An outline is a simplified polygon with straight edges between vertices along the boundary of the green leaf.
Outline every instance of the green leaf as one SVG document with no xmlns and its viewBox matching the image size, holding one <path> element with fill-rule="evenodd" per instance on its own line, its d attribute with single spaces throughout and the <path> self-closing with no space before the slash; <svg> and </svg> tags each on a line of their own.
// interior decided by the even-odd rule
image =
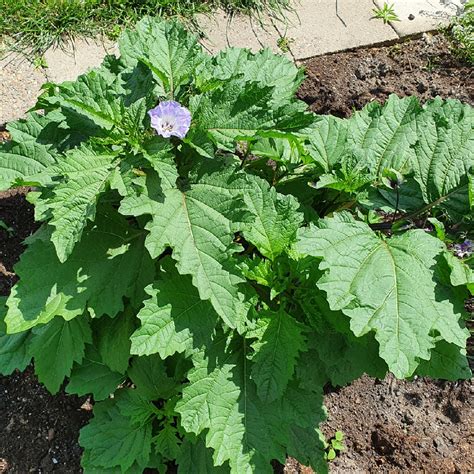
<svg viewBox="0 0 474 474">
<path fill-rule="evenodd" d="M 146 300 L 144 306 L 136 316 L 141 320 L 141 327 L 135 331 L 131 337 L 132 344 L 131 349 L 131 354 L 148 355 L 159 353 L 163 359 L 174 354 L 192 350 L 203 346 L 210 341 L 217 321 L 217 315 L 209 302 L 201 300 L 197 291 L 193 286 L 190 277 L 179 275 L 171 266 L 154 285 L 147 288 L 146 292 L 151 298 Z"/>
<path fill-rule="evenodd" d="M 414 152 L 412 146 L 417 142 L 416 123 L 416 118 L 420 112 L 421 108 L 416 97 L 399 98 L 392 94 L 383 106 L 376 102 L 371 102 L 361 111 L 354 114 L 349 123 L 348 136 L 348 146 L 351 150 L 359 151 L 365 155 L 368 162 L 372 163 L 372 170 L 376 176 L 382 176 L 384 169 L 389 168 L 402 171 L 410 166 L 414 157 Z"/>
<path fill-rule="evenodd" d="M 387 363 L 391 371 L 399 378 L 410 376 L 418 364 L 418 359 L 428 359 L 435 342 L 432 332 L 437 331 L 445 341 L 464 347 L 467 334 L 458 324 L 459 317 L 450 301 L 437 299 L 436 288 L 432 268 L 436 263 L 436 258 L 444 251 L 444 243 L 420 230 L 411 231 L 388 239 L 381 238 L 364 223 L 355 221 L 349 214 L 340 214 L 321 222 L 320 228 L 312 227 L 301 231 L 298 247 L 300 253 L 323 258 L 319 268 L 326 272 L 316 285 L 327 293 L 330 307 L 333 311 L 342 310 L 350 319 L 351 329 L 357 337 L 375 330 L 375 336 L 380 346 L 380 355 Z"/>
<path fill-rule="evenodd" d="M 91 393 L 96 401 L 104 400 L 110 396 L 124 380 L 124 376 L 119 373 L 111 371 L 109 367 L 103 363 L 97 350 L 92 345 L 87 345 L 84 358 L 80 364 L 75 364 L 70 375 L 70 380 L 66 388 L 67 393 L 80 395 L 81 396 Z"/>
<path fill-rule="evenodd" d="M 438 238 L 443 241 L 447 240 L 446 239 L 446 229 L 444 225 L 441 221 L 434 217 L 432 217 L 427 219 L 428 221 L 433 227 L 437 237 Z"/>
<path fill-rule="evenodd" d="M 151 421 L 144 424 L 133 422 L 128 417 L 123 415 L 113 400 L 108 400 L 94 405 L 94 418 L 80 431 L 79 443 L 84 449 L 83 466 L 96 469 L 120 467 L 121 472 L 125 472 L 136 463 L 143 469 L 147 466 L 150 456 L 152 440 L 152 430 Z"/>
<path fill-rule="evenodd" d="M 130 419 L 133 423 L 137 423 L 143 425 L 147 424 L 159 411 L 150 400 L 145 397 L 136 389 L 126 389 L 117 393 L 117 406 L 122 414 Z"/>
<path fill-rule="evenodd" d="M 161 181 L 160 182 L 159 186 L 163 191 L 171 188 L 175 188 L 179 175 L 172 151 L 172 145 L 168 140 L 155 136 L 148 140 L 143 145 L 143 154 L 152 167 L 158 174 Z"/>
<path fill-rule="evenodd" d="M 380 209 L 391 214 L 397 210 L 403 212 L 413 212 L 422 208 L 425 204 L 423 200 L 420 188 L 417 182 L 410 176 L 402 185 L 399 189 L 372 188 L 370 189 L 368 198 L 362 205 L 375 209 Z"/>
<path fill-rule="evenodd" d="M 256 386 L 249 378 L 250 369 L 245 341 L 235 340 L 235 346 L 226 347 L 226 338 L 218 338 L 216 342 L 206 353 L 197 354 L 193 357 L 195 367 L 188 373 L 189 385 L 183 389 L 183 398 L 176 404 L 176 409 L 181 415 L 181 423 L 185 430 L 197 434 L 207 431 L 206 438 L 206 446 L 214 449 L 214 465 L 219 466 L 228 460 L 233 473 L 250 472 L 273 473 L 270 461 L 274 459 L 284 462 L 287 451 L 283 448 L 288 441 L 293 426 L 306 427 L 310 425 L 315 426 L 324 416 L 321 411 L 322 396 L 314 393 L 309 394 L 297 387 L 290 387 L 282 399 L 271 403 L 261 403 L 256 392 Z"/>
<path fill-rule="evenodd" d="M 124 112 L 124 106 L 123 102 L 117 95 L 118 90 L 115 90 L 108 80 L 98 70 L 92 70 L 87 73 L 78 77 L 77 81 L 71 82 L 64 82 L 59 85 L 51 85 L 48 89 L 48 93 L 43 95 L 40 100 L 40 105 L 44 107 L 55 107 L 59 106 L 65 113 L 65 115 L 70 117 L 67 121 L 74 120 L 76 113 L 80 120 L 93 125 L 108 130 L 120 125 Z M 75 122 L 70 122 L 71 126 Z"/>
<path fill-rule="evenodd" d="M 16 369 L 23 371 L 29 364 L 31 360 L 31 356 L 28 352 L 27 348 L 30 338 L 30 333 L 27 331 L 21 333 L 12 335 L 0 334 L 0 374 L 5 375 L 11 375 Z"/>
<path fill-rule="evenodd" d="M 166 424 L 160 431 L 154 440 L 157 452 L 165 458 L 165 459 L 173 461 L 177 458 L 180 450 L 178 434 L 177 429 L 169 424 Z"/>
<path fill-rule="evenodd" d="M 374 165 L 374 161 L 371 161 L 360 152 L 356 152 L 346 155 L 342 161 L 334 166 L 335 169 L 330 173 L 321 175 L 316 184 L 316 189 L 328 188 L 349 193 L 355 193 L 375 179 L 371 170 Z"/>
<path fill-rule="evenodd" d="M 297 371 L 299 377 L 305 387 L 324 386 L 327 380 L 334 386 L 342 386 L 355 380 L 365 373 L 373 377 L 383 379 L 387 370 L 386 364 L 379 356 L 379 347 L 372 333 L 359 337 L 355 337 L 350 328 L 350 320 L 340 311 L 331 311 L 327 302 L 325 293 L 317 288 L 316 284 L 323 274 L 318 268 L 318 261 L 310 256 L 296 262 L 296 266 L 292 271 L 292 276 L 297 274 L 298 280 L 295 284 L 294 298 L 299 304 L 312 331 L 307 334 L 309 351 L 301 355 L 298 360 Z"/>
<path fill-rule="evenodd" d="M 40 324 L 45 324 L 57 315 L 69 320 L 89 310 L 95 316 L 106 314 L 114 316 L 123 309 L 123 297 L 130 294 L 140 270 L 143 252 L 143 240 L 130 229 L 125 219 L 117 215 L 114 209 L 102 211 L 96 225 L 91 224 L 69 258 L 65 263 L 59 262 L 48 232 L 40 230 L 30 242 L 15 269 L 20 280 L 13 288 L 7 303 L 9 309 L 5 319 L 9 333 L 21 332 Z M 122 248 L 121 253 L 113 256 L 114 250 Z"/>
<path fill-rule="evenodd" d="M 313 126 L 309 140 L 308 151 L 312 159 L 321 166 L 324 171 L 328 172 L 333 169 L 335 165 L 341 161 L 347 151 L 347 145 L 348 121 L 329 115 L 327 116 L 318 116 Z"/>
<path fill-rule="evenodd" d="M 197 473 L 206 473 L 210 472 L 218 474 L 228 473 L 229 469 L 225 466 L 221 466 L 215 467 L 212 458 L 212 451 L 206 448 L 205 442 L 199 437 L 192 441 L 190 440 L 191 436 L 188 435 L 183 442 L 179 453 L 176 458 L 176 462 L 178 465 L 178 474 L 188 474 L 193 471 Z"/>
<path fill-rule="evenodd" d="M 218 147 L 226 150 L 233 151 L 236 140 L 247 140 L 259 136 L 287 136 L 302 130 L 313 122 L 312 116 L 304 112 L 305 108 L 304 104 L 296 102 L 289 102 L 283 106 L 273 108 L 268 106 L 272 99 L 273 89 L 269 87 L 264 87 L 256 83 L 246 83 L 240 80 L 231 80 L 221 87 L 199 96 L 193 96 L 190 100 L 189 107 L 197 127 L 196 132 L 192 130 L 185 141 L 192 143 L 195 134 L 203 134 Z"/>
<path fill-rule="evenodd" d="M 473 270 L 461 260 L 449 252 L 445 252 L 444 257 L 451 270 L 450 275 L 450 281 L 453 286 L 466 286 L 470 292 L 470 293 L 474 295 L 474 270 Z"/>
<path fill-rule="evenodd" d="M 416 180 L 419 182 L 426 204 L 445 200 L 459 188 L 463 187 L 465 213 L 469 210 L 467 186 L 467 174 L 474 165 L 474 113 L 472 107 L 455 100 L 446 100 L 436 99 L 426 105 L 424 112 L 417 118 L 419 139 L 414 148 L 416 154 L 412 157 Z M 449 200 L 446 205 L 450 211 Z"/>
<path fill-rule="evenodd" d="M 152 72 L 146 65 L 139 61 L 130 72 L 130 66 L 120 75 L 123 80 L 122 86 L 125 92 L 124 103 L 127 107 L 139 102 L 144 98 L 144 105 L 146 110 L 153 108 L 156 104 L 156 99 L 162 91 L 162 87 L 155 83 Z"/>
<path fill-rule="evenodd" d="M 281 397 L 293 375 L 297 358 L 300 351 L 305 351 L 305 340 L 303 334 L 304 327 L 282 309 L 277 312 L 270 312 L 260 313 L 258 322 L 261 333 L 257 341 L 252 344 L 255 353 L 252 357 L 253 365 L 251 375 L 257 387 L 257 393 L 262 402 L 266 403 L 271 402 Z"/>
<path fill-rule="evenodd" d="M 64 262 L 70 255 L 80 238 L 88 220 L 94 222 L 97 202 L 100 194 L 105 190 L 112 173 L 115 155 L 111 153 L 106 154 L 98 153 L 88 146 L 75 149 L 66 155 L 57 166 L 57 171 L 64 177 L 65 181 L 54 188 L 54 196 L 45 204 L 52 210 L 52 218 L 49 223 L 55 227 L 51 239 L 55 246 L 60 261 Z"/>
<path fill-rule="evenodd" d="M 461 379 L 469 379 L 472 375 L 466 355 L 466 351 L 453 344 L 440 341 L 432 351 L 430 360 L 421 362 L 416 371 L 418 375 L 455 381 Z"/>
<path fill-rule="evenodd" d="M 314 427 L 308 427 L 304 428 L 298 427 L 292 427 L 291 434 L 287 447 L 288 455 L 299 460 L 299 462 L 305 466 L 309 466 L 316 472 L 320 474 L 326 474 L 328 471 L 328 466 L 324 454 L 325 439 L 322 433 Z"/>
<path fill-rule="evenodd" d="M 210 300 L 218 315 L 232 328 L 243 325 L 249 307 L 237 286 L 243 280 L 230 260 L 231 256 L 238 248 L 233 242 L 233 236 L 243 224 L 239 224 L 245 216 L 239 198 L 246 183 L 243 175 L 235 172 L 235 165 L 230 161 L 224 170 L 220 169 L 220 163 L 210 162 L 205 163 L 199 171 L 199 178 L 193 177 L 184 190 L 173 188 L 166 189 L 163 196 L 158 194 L 155 199 L 143 194 L 125 199 L 121 204 L 120 213 L 136 215 L 151 214 L 153 219 L 144 227 L 149 231 L 145 244 L 152 258 L 157 258 L 170 246 L 173 250 L 173 257 L 177 262 L 177 268 L 180 274 L 190 274 L 194 285 L 198 289 L 201 300 Z M 150 192 L 157 193 L 154 189 L 148 188 Z"/>
<path fill-rule="evenodd" d="M 19 334 L 7 335 L 4 320 L 7 310 L 5 303 L 7 299 L 6 297 L 0 297 L 0 374 L 5 375 L 10 375 L 16 369 L 22 371 L 27 367 L 31 360 L 31 357 L 28 352 L 27 348 L 30 337 L 30 332 L 28 331 Z"/>
<path fill-rule="evenodd" d="M 130 338 L 135 328 L 135 323 L 134 316 L 131 311 L 126 310 L 113 318 L 102 317 L 95 325 L 94 330 L 95 344 L 104 363 L 113 371 L 124 374 L 128 367 L 129 363 L 131 342 Z"/>
<path fill-rule="evenodd" d="M 77 318 L 70 321 L 66 321 L 62 318 L 56 317 L 46 325 L 34 329 L 28 350 L 30 354 L 34 357 L 35 371 L 38 377 L 39 381 L 45 385 L 52 394 L 57 393 L 65 377 L 69 377 L 74 362 L 81 363 L 84 357 L 85 343 L 92 343 L 91 333 L 88 321 L 85 317 Z"/>
<path fill-rule="evenodd" d="M 247 207 L 255 216 L 255 220 L 244 228 L 243 232 L 246 240 L 255 245 L 262 255 L 272 260 L 286 250 L 294 240 L 296 236 L 296 232 L 303 220 L 303 215 L 298 212 L 299 202 L 292 196 L 285 196 L 277 193 L 275 188 L 269 186 L 267 182 L 257 177 L 250 177 L 251 186 L 246 190 L 244 199 Z"/>
<path fill-rule="evenodd" d="M 156 80 L 161 87 L 160 95 L 168 95 L 173 99 L 179 92 L 181 86 L 188 83 L 197 65 L 204 60 L 204 55 L 196 37 L 187 32 L 179 22 L 174 21 L 164 21 L 158 18 L 145 17 L 135 25 L 135 30 L 125 31 L 119 40 L 121 59 L 127 66 L 135 66 L 137 62 L 141 62 L 151 69 Z"/>
<path fill-rule="evenodd" d="M 141 395 L 150 400 L 169 399 L 176 394 L 180 387 L 175 379 L 167 374 L 167 368 L 164 361 L 157 355 L 151 356 L 136 357 L 132 360 L 131 366 L 128 370 L 128 375 L 136 387 L 137 392 Z"/>
<path fill-rule="evenodd" d="M 209 80 L 217 80 L 228 81 L 233 78 L 240 78 L 241 81 L 250 82 L 255 82 L 264 87 L 273 87 L 273 91 L 272 95 L 275 102 L 283 102 L 291 100 L 302 82 L 304 78 L 303 70 L 295 65 L 294 62 L 283 56 L 276 55 L 269 49 L 264 49 L 256 53 L 252 53 L 249 49 L 229 48 L 220 52 L 214 59 L 215 67 L 210 67 L 206 65 L 207 72 Z"/>
<path fill-rule="evenodd" d="M 48 127 L 48 129 L 58 124 L 51 120 L 51 116 L 47 114 L 45 115 L 34 112 L 28 112 L 25 119 L 21 119 L 14 121 L 8 123 L 6 127 L 11 136 L 11 140 L 17 143 L 34 143 L 38 145 L 43 145 L 46 149 L 50 147 L 45 144 L 44 137 L 46 132 L 45 128 Z"/>
<path fill-rule="evenodd" d="M 318 343 L 313 344 L 316 349 L 321 363 L 333 386 L 343 386 L 355 380 L 364 374 L 383 379 L 386 373 L 387 367 L 383 360 L 379 357 L 379 346 L 372 335 L 367 335 L 357 338 L 350 334 L 342 334 L 329 325 L 324 332 L 318 332 L 316 335 Z"/>
<path fill-rule="evenodd" d="M 302 153 L 303 153 L 301 145 L 296 139 L 289 137 L 285 138 L 261 138 L 249 145 L 251 155 L 253 155 L 275 161 L 282 164 L 288 168 L 292 168 L 302 163 Z"/>
<path fill-rule="evenodd" d="M 26 120 L 22 119 L 8 124 L 8 129 L 12 136 L 12 141 L 4 144 L 0 144 L 0 190 L 7 189 L 17 180 L 25 182 L 44 182 L 48 178 L 41 175 L 48 167 L 56 162 L 56 155 L 51 146 L 45 144 L 40 137 L 45 127 L 58 125 L 49 118 L 35 113 L 28 113 Z"/>
</svg>

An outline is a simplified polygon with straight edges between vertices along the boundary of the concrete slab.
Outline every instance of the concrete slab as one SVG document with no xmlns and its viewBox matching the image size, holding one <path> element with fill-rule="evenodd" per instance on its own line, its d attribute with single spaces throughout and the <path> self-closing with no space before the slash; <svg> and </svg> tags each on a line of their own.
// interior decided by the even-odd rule
<svg viewBox="0 0 474 474">
<path fill-rule="evenodd" d="M 440 25 L 447 24 L 453 16 L 461 13 L 463 0 L 391 0 L 387 2 L 393 5 L 394 11 L 401 20 L 390 23 L 400 37 L 432 30 L 437 29 Z M 374 3 L 381 9 L 384 4 L 384 0 L 374 0 Z"/>
<path fill-rule="evenodd" d="M 299 60 L 326 53 L 338 51 L 364 45 L 372 44 L 397 39 L 397 35 L 390 25 L 384 25 L 383 22 L 372 19 L 374 5 L 372 0 L 338 0 L 338 15 L 336 11 L 336 2 L 332 0 L 300 0 L 296 6 L 298 18 L 293 13 L 288 19 L 290 24 L 285 30 L 281 30 L 281 25 L 277 25 L 281 36 L 285 36 L 291 39 L 290 49 L 295 58 Z"/>
<path fill-rule="evenodd" d="M 13 120 L 23 117 L 28 110 L 34 106 L 39 95 L 41 86 L 47 81 L 46 75 L 42 69 L 36 68 L 22 56 L 9 56 L 0 60 L 0 125 Z"/>
<path fill-rule="evenodd" d="M 212 18 L 206 15 L 198 15 L 197 21 L 206 36 L 201 42 L 205 49 L 214 54 L 223 49 L 230 47 L 237 47 L 248 48 L 254 51 L 267 47 L 276 52 L 281 54 L 282 52 L 278 45 L 279 40 L 281 36 L 273 24 L 277 21 L 267 16 L 263 16 L 260 18 L 251 18 L 240 16 L 235 16 L 231 18 L 222 11 L 218 11 Z"/>
<path fill-rule="evenodd" d="M 45 71 L 49 81 L 59 83 L 68 80 L 73 80 L 90 69 L 99 66 L 106 55 L 116 53 L 116 44 L 106 40 L 77 39 L 74 43 L 65 45 L 61 48 L 50 48 L 44 55 L 46 61 L 47 67 Z"/>
</svg>

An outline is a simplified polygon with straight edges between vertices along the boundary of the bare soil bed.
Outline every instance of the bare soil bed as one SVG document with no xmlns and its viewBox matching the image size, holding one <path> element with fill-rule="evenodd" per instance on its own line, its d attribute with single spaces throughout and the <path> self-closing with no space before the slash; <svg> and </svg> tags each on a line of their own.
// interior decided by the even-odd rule
<svg viewBox="0 0 474 474">
<path fill-rule="evenodd" d="M 412 381 L 396 381 L 390 377 L 380 380 L 365 377 L 339 390 L 328 387 L 325 401 L 328 409 L 328 420 L 322 429 L 329 438 L 338 430 L 344 431 L 347 449 L 330 465 L 333 472 L 447 472 L 465 473 L 474 472 L 473 445 L 474 407 L 472 382 L 450 383 L 419 379 Z M 391 46 L 362 49 L 318 57 L 306 62 L 307 78 L 299 92 L 299 97 L 307 102 L 315 113 L 347 116 L 371 100 L 385 100 L 391 92 L 400 95 L 418 95 L 423 101 L 436 96 L 456 98 L 474 104 L 474 70 L 452 60 L 445 40 L 440 36 L 426 36 Z M 37 382 L 30 367 L 24 374 L 16 373 L 9 377 L 0 377 L 0 473 L 52 472 L 75 473 L 80 471 L 81 450 L 77 442 L 79 430 L 89 419 L 91 406 L 87 399 L 61 394 L 52 396 Z M 26 190 L 0 193 L 0 217 L 13 231 L 0 230 L 0 295 L 7 295 L 15 279 L 13 267 L 23 250 L 22 241 L 35 230 L 32 209 L 23 196 Z M 313 472 L 290 459 L 282 470 L 288 474 Z"/>
</svg>

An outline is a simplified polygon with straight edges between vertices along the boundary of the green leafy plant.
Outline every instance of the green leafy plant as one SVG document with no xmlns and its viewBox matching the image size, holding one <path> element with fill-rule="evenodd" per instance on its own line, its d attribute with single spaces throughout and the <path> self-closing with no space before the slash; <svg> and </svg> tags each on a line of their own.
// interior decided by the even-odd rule
<svg viewBox="0 0 474 474">
<path fill-rule="evenodd" d="M 349 119 L 313 115 L 294 96 L 304 75 L 291 61 L 265 50 L 254 54 L 247 50 L 229 49 L 211 58 L 180 25 L 146 18 L 119 39 L 120 57 L 108 56 L 102 66 L 68 83 L 46 84 L 36 107 L 45 111 L 7 125 L 13 140 L 0 148 L 0 189 L 28 184 L 40 229 L 26 241 L 27 248 L 14 270 L 20 278 L 0 311 L 0 373 L 22 370 L 33 360 L 38 379 L 54 394 L 65 383 L 65 392 L 94 397 L 94 418 L 80 433 L 84 472 L 142 472 L 146 467 L 165 472 L 168 461 L 176 462 L 179 472 L 272 472 L 271 460 L 283 463 L 288 454 L 319 472 L 326 472 L 326 445 L 317 425 L 326 417 L 322 402 L 324 385 L 342 386 L 365 373 L 380 378 L 390 371 L 402 379 L 417 374 L 454 380 L 471 376 L 466 357 L 465 298 L 474 291 L 471 252 L 473 205 L 473 109 L 457 101 L 436 99 L 422 106 L 417 99 L 392 97 L 383 105 L 373 102 Z"/>
<path fill-rule="evenodd" d="M 399 17 L 395 12 L 393 3 L 392 6 L 385 1 L 382 8 L 377 7 L 372 10 L 374 14 L 374 18 L 382 20 L 384 24 L 388 24 L 390 22 L 396 21 L 400 21 Z"/>
<path fill-rule="evenodd" d="M 285 35 L 280 37 L 277 41 L 277 45 L 280 50 L 285 53 L 289 52 L 291 44 L 295 42 L 294 38 L 289 37 Z"/>
<path fill-rule="evenodd" d="M 343 441 L 344 439 L 344 435 L 342 431 L 336 431 L 335 435 L 331 438 L 327 444 L 326 450 L 327 458 L 330 461 L 334 460 L 337 456 L 339 454 L 343 452 L 345 448 Z"/>
<path fill-rule="evenodd" d="M 441 30 L 449 40 L 451 44 L 451 50 L 454 55 L 470 64 L 474 64 L 474 1 L 470 0 L 464 6 L 464 10 L 460 15 L 453 18 L 449 25 Z"/>
<path fill-rule="evenodd" d="M 48 65 L 46 60 L 44 56 L 42 55 L 38 56 L 36 56 L 33 61 L 33 63 L 34 67 L 38 69 L 41 68 L 45 69 L 48 68 Z"/>
</svg>

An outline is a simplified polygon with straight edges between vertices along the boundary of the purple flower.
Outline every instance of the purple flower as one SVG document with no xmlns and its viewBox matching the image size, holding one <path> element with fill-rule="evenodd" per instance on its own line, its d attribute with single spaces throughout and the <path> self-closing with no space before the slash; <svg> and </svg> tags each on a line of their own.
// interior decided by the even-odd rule
<svg viewBox="0 0 474 474">
<path fill-rule="evenodd" d="M 156 130 L 158 134 L 166 138 L 173 136 L 184 138 L 189 130 L 191 122 L 191 114 L 189 110 L 178 103 L 174 101 L 164 101 L 159 103 L 156 107 L 148 111 L 151 121 L 151 126 Z"/>
<path fill-rule="evenodd" d="M 474 253 L 474 242 L 470 240 L 466 240 L 462 243 L 453 245 L 453 249 L 454 253 L 457 257 L 462 259 L 468 257 Z"/>
</svg>

